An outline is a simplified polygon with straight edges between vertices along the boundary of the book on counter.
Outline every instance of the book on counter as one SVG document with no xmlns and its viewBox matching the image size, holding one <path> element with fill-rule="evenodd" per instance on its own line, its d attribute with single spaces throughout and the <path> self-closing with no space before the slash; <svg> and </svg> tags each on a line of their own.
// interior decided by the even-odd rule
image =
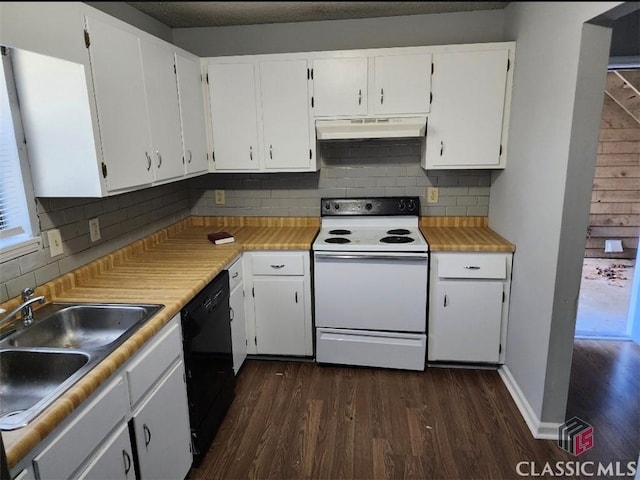
<svg viewBox="0 0 640 480">
<path fill-rule="evenodd" d="M 209 240 L 215 244 L 222 244 L 231 243 L 235 241 L 235 239 L 233 235 L 227 232 L 221 231 L 223 232 L 219 232 L 209 233 L 207 236 Z"/>
</svg>

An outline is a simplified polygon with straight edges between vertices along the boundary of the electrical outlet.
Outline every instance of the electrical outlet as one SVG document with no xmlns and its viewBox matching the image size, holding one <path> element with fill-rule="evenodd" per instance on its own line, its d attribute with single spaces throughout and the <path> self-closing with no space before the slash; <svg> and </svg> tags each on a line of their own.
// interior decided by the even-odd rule
<svg viewBox="0 0 640 480">
<path fill-rule="evenodd" d="M 101 236 L 99 222 L 98 218 L 96 216 L 96 218 L 89 220 L 89 225 L 91 242 L 95 242 L 101 239 Z"/>
<path fill-rule="evenodd" d="M 225 191 L 223 190 L 215 190 L 215 205 L 225 205 Z"/>
<path fill-rule="evenodd" d="M 47 232 L 49 243 L 50 253 L 51 257 L 55 257 L 64 253 L 60 231 L 57 229 L 52 229 Z"/>
<path fill-rule="evenodd" d="M 438 203 L 439 199 L 439 189 L 436 187 L 427 187 L 426 190 L 427 203 L 432 204 L 434 204 Z"/>
</svg>

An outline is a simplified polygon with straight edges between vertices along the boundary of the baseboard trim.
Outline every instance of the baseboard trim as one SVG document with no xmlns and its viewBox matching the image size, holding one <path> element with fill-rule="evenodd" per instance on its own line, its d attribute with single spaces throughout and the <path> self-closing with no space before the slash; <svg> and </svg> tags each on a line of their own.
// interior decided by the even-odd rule
<svg viewBox="0 0 640 480">
<path fill-rule="evenodd" d="M 498 372 L 506 387 L 513 399 L 534 438 L 548 440 L 557 440 L 559 423 L 549 422 L 541 422 L 524 395 L 507 366 L 503 365 Z"/>
</svg>

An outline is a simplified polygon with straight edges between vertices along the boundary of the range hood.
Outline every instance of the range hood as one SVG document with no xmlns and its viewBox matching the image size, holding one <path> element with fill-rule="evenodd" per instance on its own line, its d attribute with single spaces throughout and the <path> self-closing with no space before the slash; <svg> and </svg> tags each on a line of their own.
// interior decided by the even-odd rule
<svg viewBox="0 0 640 480">
<path fill-rule="evenodd" d="M 422 117 L 382 118 L 366 118 L 331 120 L 316 120 L 316 131 L 318 140 L 359 139 L 380 138 L 421 137 L 425 135 L 426 127 L 426 116 Z"/>
</svg>

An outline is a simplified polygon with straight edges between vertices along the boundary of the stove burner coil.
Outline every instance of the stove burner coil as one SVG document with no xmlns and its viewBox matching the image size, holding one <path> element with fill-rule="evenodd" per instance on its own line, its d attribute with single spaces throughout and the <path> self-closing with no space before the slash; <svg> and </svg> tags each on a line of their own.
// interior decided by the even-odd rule
<svg viewBox="0 0 640 480">
<path fill-rule="evenodd" d="M 414 242 L 414 239 L 409 237 L 397 236 L 388 236 L 381 239 L 380 242 L 385 243 L 407 243 Z"/>
<path fill-rule="evenodd" d="M 350 243 L 350 240 L 346 238 L 338 237 L 332 237 L 325 239 L 326 244 L 327 243 L 341 244 Z"/>
<path fill-rule="evenodd" d="M 388 230 L 386 233 L 390 235 L 405 235 L 410 234 L 410 231 L 406 229 L 391 229 L 393 230 Z"/>
<path fill-rule="evenodd" d="M 335 230 L 330 230 L 328 233 L 332 235 L 348 235 L 352 233 L 350 230 L 342 229 L 333 229 Z"/>
</svg>

